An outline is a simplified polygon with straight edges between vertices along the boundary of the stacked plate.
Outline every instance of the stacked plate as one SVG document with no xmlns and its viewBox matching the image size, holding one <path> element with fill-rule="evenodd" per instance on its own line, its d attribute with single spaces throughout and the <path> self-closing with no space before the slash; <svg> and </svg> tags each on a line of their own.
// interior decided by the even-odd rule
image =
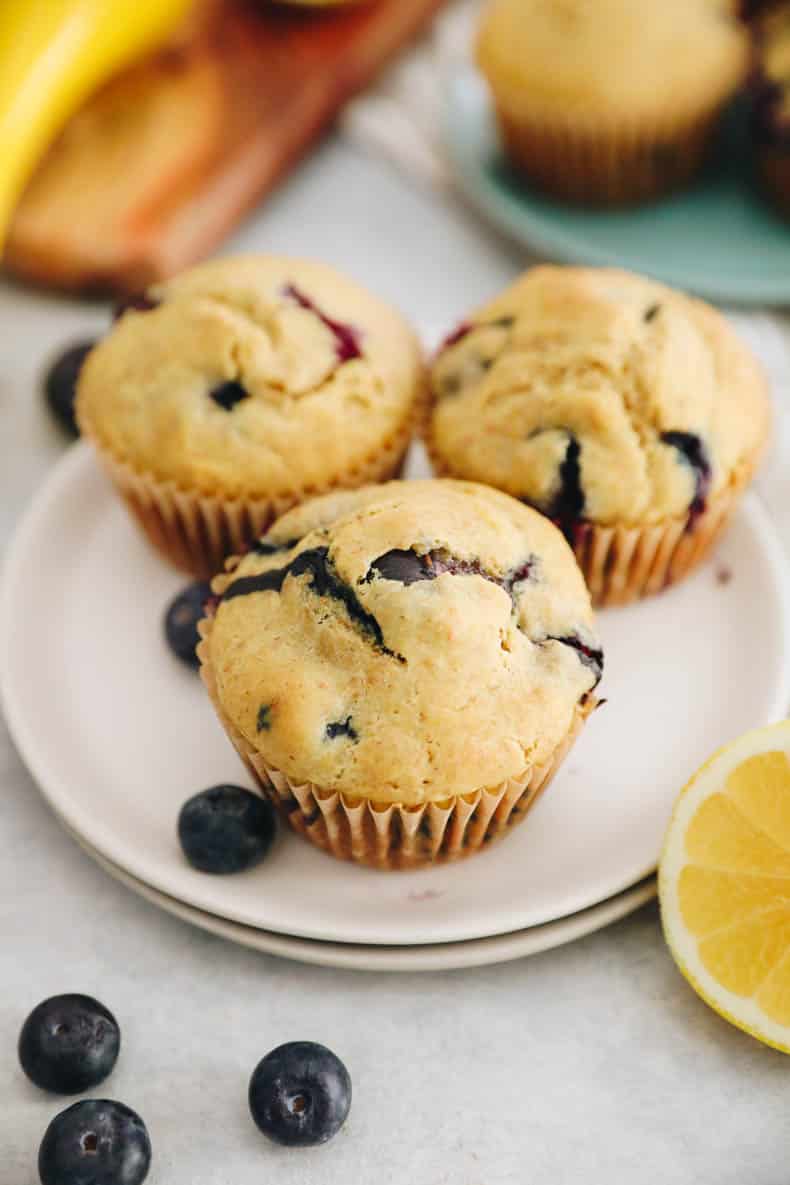
<svg viewBox="0 0 790 1185">
<path fill-rule="evenodd" d="M 466 863 L 413 873 L 382 874 L 332 860 L 291 835 L 282 835 L 265 865 L 239 877 L 208 877 L 188 868 L 179 851 L 175 825 L 180 806 L 192 793 L 218 782 L 246 782 L 246 775 L 215 718 L 198 678 L 171 655 L 162 637 L 162 612 L 182 582 L 139 538 L 84 446 L 77 445 L 60 464 L 25 516 L 7 560 L 0 616 L 0 669 L 5 712 L 19 749 L 56 813 L 89 854 L 136 892 L 191 923 L 251 947 L 311 962 L 369 969 L 405 971 L 468 966 L 514 958 L 566 942 L 623 916 L 654 895 L 654 870 L 672 801 L 693 770 L 723 739 L 782 716 L 790 697 L 787 672 L 789 597 L 784 557 L 763 508 L 753 495 L 746 499 L 715 559 L 688 581 L 661 597 L 599 617 L 608 662 L 603 691 L 609 702 L 594 716 L 551 789 L 524 825 L 501 844 Z M 423 471 L 424 461 L 415 454 L 410 475 Z"/>
</svg>

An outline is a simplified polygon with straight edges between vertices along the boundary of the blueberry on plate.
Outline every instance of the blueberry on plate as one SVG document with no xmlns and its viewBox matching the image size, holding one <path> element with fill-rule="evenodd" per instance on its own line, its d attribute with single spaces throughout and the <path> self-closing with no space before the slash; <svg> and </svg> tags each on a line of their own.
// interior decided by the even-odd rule
<svg viewBox="0 0 790 1185">
<path fill-rule="evenodd" d="M 46 999 L 35 1008 L 23 1025 L 18 1042 L 19 1059 L 24 1072 L 34 1084 L 45 1090 L 61 1094 L 74 1094 L 94 1087 L 106 1079 L 115 1066 L 120 1047 L 120 1029 L 114 1017 L 106 1007 L 93 998 L 78 994 L 65 994 Z"/>
<path fill-rule="evenodd" d="M 44 390 L 49 407 L 54 416 L 64 429 L 75 437 L 79 435 L 79 429 L 75 417 L 74 409 L 77 381 L 84 362 L 96 343 L 92 341 L 85 341 L 74 345 L 61 354 L 48 370 L 44 382 Z"/>
<path fill-rule="evenodd" d="M 253 1120 L 265 1135 L 279 1144 L 302 1147 L 325 1143 L 334 1137 L 345 1122 L 351 1106 L 352 1088 L 350 1076 L 345 1066 L 335 1054 L 321 1044 L 302 1041 L 281 1045 L 263 1058 L 254 1071 L 249 1085 L 249 1105 Z"/>
<path fill-rule="evenodd" d="M 187 586 L 175 597 L 166 610 L 164 621 L 165 637 L 172 651 L 183 662 L 196 668 L 199 664 L 196 652 L 199 636 L 197 627 L 200 620 L 205 616 L 204 607 L 211 594 L 211 588 L 209 582 L 196 582 Z"/>
<path fill-rule="evenodd" d="M 244 871 L 258 864 L 267 856 L 276 832 L 275 808 L 258 795 L 235 785 L 218 785 L 196 795 L 183 804 L 178 821 L 178 835 L 186 860 L 199 871 L 215 874 L 230 874 Z"/>
<path fill-rule="evenodd" d="M 151 1144 L 146 1127 L 140 1116 L 123 1104 L 108 1100 L 84 1100 L 74 1104 L 56 1116 L 45 1132 L 39 1151 L 38 1167 L 41 1185 L 141 1185 L 147 1176 L 151 1161 Z"/>
</svg>

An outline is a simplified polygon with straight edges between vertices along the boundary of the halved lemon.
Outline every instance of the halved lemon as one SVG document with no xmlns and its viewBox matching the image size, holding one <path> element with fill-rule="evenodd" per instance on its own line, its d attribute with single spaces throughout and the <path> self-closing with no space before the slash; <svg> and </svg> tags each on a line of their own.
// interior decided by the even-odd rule
<svg viewBox="0 0 790 1185">
<path fill-rule="evenodd" d="M 672 816 L 659 869 L 659 891 L 664 932 L 676 964 L 700 996 L 724 1018 L 762 1041 L 790 1053 L 790 720 L 748 733 L 718 751 L 695 775 L 681 793 Z"/>
</svg>

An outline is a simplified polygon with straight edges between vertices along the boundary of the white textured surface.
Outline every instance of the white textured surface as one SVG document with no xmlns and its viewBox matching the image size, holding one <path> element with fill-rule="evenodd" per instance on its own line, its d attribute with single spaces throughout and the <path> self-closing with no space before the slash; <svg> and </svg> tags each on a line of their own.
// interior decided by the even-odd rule
<svg viewBox="0 0 790 1185">
<path fill-rule="evenodd" d="M 178 923 L 132 896 L 89 862 L 56 824 L 5 739 L 0 740 L 0 975 L 0 1184 L 34 1185 L 37 1141 L 59 1104 L 29 1088 L 16 1066 L 13 1046 L 27 1010 L 46 994 L 67 989 L 94 992 L 116 1011 L 125 1033 L 121 1062 L 105 1090 L 142 1111 L 156 1146 L 151 1185 L 405 1185 L 659 1185 L 787 1185 L 790 1148 L 786 1109 L 787 1061 L 720 1022 L 694 997 L 674 969 L 660 939 L 654 907 L 577 945 L 527 961 L 478 971 L 395 978 L 307 968 L 241 950 Z M 234 243 L 321 254 L 411 309 L 421 324 L 446 325 L 509 278 L 521 262 L 465 215 L 442 208 L 335 143 L 319 154 Z M 105 322 L 105 311 L 0 288 L 0 534 L 5 538 L 19 510 L 62 447 L 33 388 L 45 353 Z M 349 1126 L 331 1146 L 297 1154 L 271 1148 L 257 1135 L 246 1114 L 246 1080 L 258 1057 L 282 1040 L 298 1037 L 323 1040 L 347 1060 L 354 1079 L 355 1099 Z M 782 341 L 768 318 L 749 323 L 778 376 L 783 372 Z M 783 507 L 787 468 L 777 456 L 769 496 Z M 40 711 L 58 714 L 43 684 Z"/>
</svg>

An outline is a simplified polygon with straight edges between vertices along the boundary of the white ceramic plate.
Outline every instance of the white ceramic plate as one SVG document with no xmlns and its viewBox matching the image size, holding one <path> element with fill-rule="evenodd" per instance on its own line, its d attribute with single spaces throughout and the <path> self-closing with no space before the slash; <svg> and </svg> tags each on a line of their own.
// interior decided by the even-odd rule
<svg viewBox="0 0 790 1185">
<path fill-rule="evenodd" d="M 162 639 L 161 612 L 183 581 L 145 545 L 99 473 L 86 446 L 78 445 L 61 462 L 26 514 L 8 557 L 0 608 L 0 676 L 9 726 L 42 791 L 71 829 L 115 865 L 168 896 L 233 922 L 294 936 L 341 942 L 404 945 L 458 941 L 508 933 L 578 913 L 634 885 L 653 871 L 672 800 L 694 769 L 718 745 L 747 728 L 781 717 L 788 701 L 788 590 L 783 554 L 760 503 L 747 498 L 716 558 L 687 582 L 656 599 L 600 615 L 608 668 L 602 690 L 610 702 L 593 716 L 553 786 L 528 820 L 503 843 L 463 864 L 413 873 L 383 874 L 334 861 L 293 836 L 284 836 L 263 867 L 236 878 L 212 878 L 190 870 L 179 853 L 174 825 L 180 805 L 192 793 L 219 781 L 246 781 L 246 775 L 217 722 L 198 679 L 171 656 Z"/>
<path fill-rule="evenodd" d="M 131 876 L 96 852 L 83 838 L 73 835 L 84 851 L 110 875 L 147 901 L 187 923 L 248 948 L 305 963 L 354 970 L 385 972 L 423 972 L 461 969 L 506 962 L 544 952 L 586 936 L 623 918 L 653 899 L 657 892 L 656 878 L 652 876 L 614 898 L 568 918 L 508 934 L 459 942 L 397 947 L 339 943 L 292 937 L 238 924 L 194 908 L 161 893 Z"/>
</svg>

